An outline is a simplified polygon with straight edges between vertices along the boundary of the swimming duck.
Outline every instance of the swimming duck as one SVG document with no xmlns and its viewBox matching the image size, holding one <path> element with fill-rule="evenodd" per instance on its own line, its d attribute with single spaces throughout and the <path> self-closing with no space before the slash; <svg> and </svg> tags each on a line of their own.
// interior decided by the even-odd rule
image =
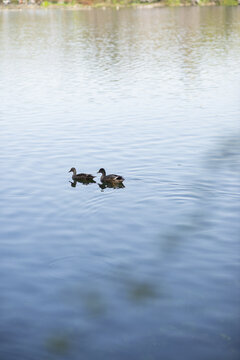
<svg viewBox="0 0 240 360">
<path fill-rule="evenodd" d="M 90 174 L 80 173 L 78 175 L 75 168 L 71 168 L 69 171 L 69 172 L 73 172 L 72 179 L 75 181 L 89 182 L 94 181 L 95 176 L 94 176 Z"/>
<path fill-rule="evenodd" d="M 125 180 L 122 176 L 113 174 L 106 175 L 106 173 L 105 169 L 101 168 L 98 172 L 99 173 L 103 174 L 102 175 L 100 179 L 102 183 L 121 183 Z"/>
</svg>

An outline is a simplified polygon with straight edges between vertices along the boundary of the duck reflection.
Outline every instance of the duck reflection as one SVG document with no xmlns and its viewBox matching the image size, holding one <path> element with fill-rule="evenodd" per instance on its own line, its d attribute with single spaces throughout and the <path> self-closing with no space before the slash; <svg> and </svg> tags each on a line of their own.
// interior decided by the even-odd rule
<svg viewBox="0 0 240 360">
<path fill-rule="evenodd" d="M 102 191 L 103 191 L 107 188 L 115 188 L 113 189 L 121 188 L 125 188 L 125 185 L 122 183 L 98 183 L 98 185 L 101 190 Z"/>
<path fill-rule="evenodd" d="M 83 181 L 85 180 L 75 180 L 73 181 L 69 181 L 71 185 L 71 187 L 76 187 L 77 183 L 79 183 L 83 185 L 88 185 L 96 183 L 94 180 L 86 181 L 88 180 Z"/>
</svg>

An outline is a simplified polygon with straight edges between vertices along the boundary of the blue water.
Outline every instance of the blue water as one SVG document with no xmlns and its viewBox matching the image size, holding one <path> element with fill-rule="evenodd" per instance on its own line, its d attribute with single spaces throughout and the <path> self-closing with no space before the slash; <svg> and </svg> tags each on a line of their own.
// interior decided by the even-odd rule
<svg viewBox="0 0 240 360">
<path fill-rule="evenodd" d="M 135 9 L 70 11 L 66 10 L 32 10 L 16 11 L 0 10 L 0 222 L 0 358 L 5 360 L 74 359 L 201 360 L 234 360 L 240 357 L 239 339 L 240 331 L 239 234 L 240 142 L 240 9 L 216 7 L 194 8 Z M 124 188 L 102 188 L 99 175 L 95 184 L 71 186 L 68 170 L 75 166 L 78 171 L 96 174 L 101 166 L 109 173 L 117 173 L 125 177 Z"/>
</svg>

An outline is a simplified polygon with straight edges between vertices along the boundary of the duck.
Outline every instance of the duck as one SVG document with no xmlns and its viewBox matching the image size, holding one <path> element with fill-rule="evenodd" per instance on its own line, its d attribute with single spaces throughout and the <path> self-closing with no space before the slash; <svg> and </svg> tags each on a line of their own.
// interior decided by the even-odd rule
<svg viewBox="0 0 240 360">
<path fill-rule="evenodd" d="M 73 166 L 69 171 L 69 172 L 73 172 L 72 179 L 72 180 L 76 181 L 87 182 L 93 182 L 95 177 L 96 176 L 94 176 L 90 174 L 81 173 L 77 174 L 77 172 L 75 168 Z"/>
<path fill-rule="evenodd" d="M 113 174 L 106 175 L 106 173 L 105 169 L 101 168 L 98 172 L 99 173 L 103 174 L 102 175 L 100 179 L 102 183 L 110 183 L 114 184 L 118 183 L 118 184 L 123 182 L 125 180 L 122 176 Z"/>
</svg>

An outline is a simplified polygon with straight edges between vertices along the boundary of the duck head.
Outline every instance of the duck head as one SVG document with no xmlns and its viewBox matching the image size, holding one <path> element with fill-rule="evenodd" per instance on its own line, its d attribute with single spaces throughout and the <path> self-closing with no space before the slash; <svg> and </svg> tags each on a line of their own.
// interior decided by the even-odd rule
<svg viewBox="0 0 240 360">
<path fill-rule="evenodd" d="M 69 172 L 73 172 L 77 170 L 76 169 L 72 167 L 69 171 Z"/>
<path fill-rule="evenodd" d="M 105 176 L 106 174 L 106 173 L 105 169 L 102 168 L 97 172 L 100 173 Z"/>
</svg>

